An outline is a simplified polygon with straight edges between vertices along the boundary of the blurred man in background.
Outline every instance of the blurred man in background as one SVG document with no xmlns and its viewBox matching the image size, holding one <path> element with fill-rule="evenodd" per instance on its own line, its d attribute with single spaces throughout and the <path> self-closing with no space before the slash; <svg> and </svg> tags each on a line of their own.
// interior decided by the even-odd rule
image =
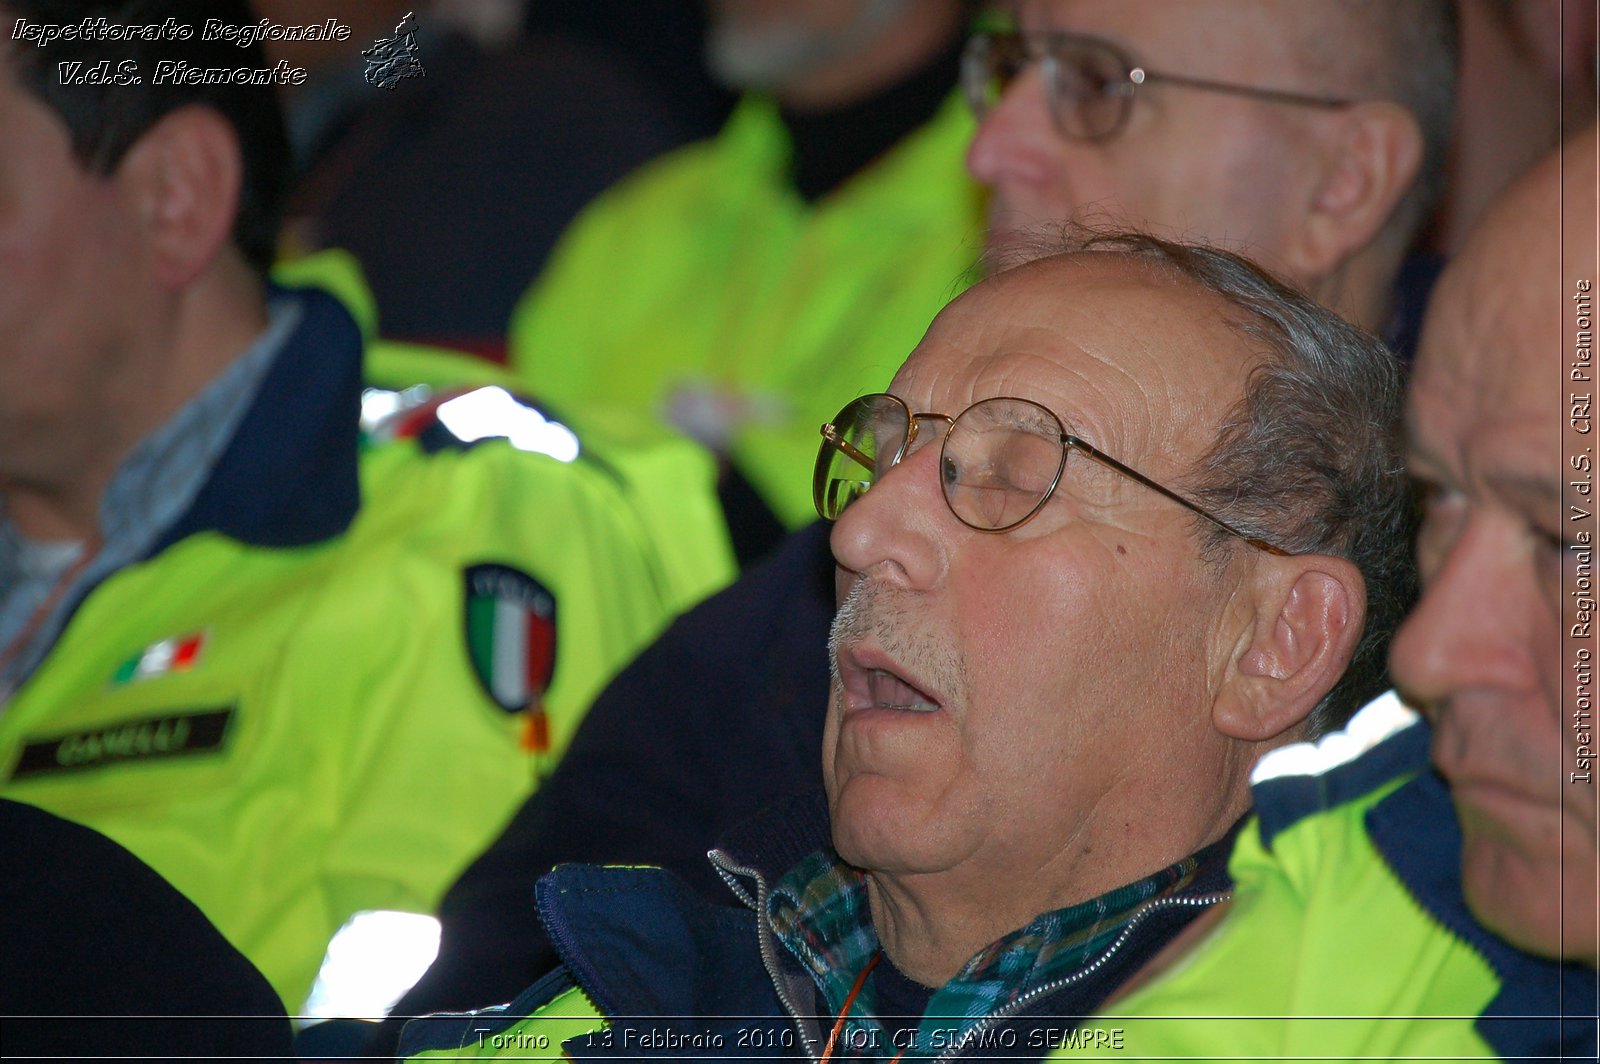
<svg viewBox="0 0 1600 1064">
<path fill-rule="evenodd" d="M 1088 215 L 1159 233 L 1182 235 L 1241 250 L 1359 325 L 1381 334 L 1390 326 L 1399 266 L 1441 192 L 1450 128 L 1455 61 L 1452 7 L 1440 0 L 1282 4 L 1269 0 L 1158 0 L 1130 4 L 1107 0 L 1025 0 L 1015 5 L 1015 27 L 978 36 L 968 58 L 969 93 L 984 118 L 967 158 L 974 176 L 991 190 L 989 248 L 999 254 L 1040 225 Z"/>
<path fill-rule="evenodd" d="M 200 33 L 207 19 L 246 27 L 257 20 L 246 3 L 7 0 L 0 4 L 0 453 L 0 780 L 6 796 L 90 825 L 124 846 L 186 894 L 298 1011 L 334 931 L 357 911 L 426 911 L 537 782 L 609 675 L 683 605 L 610 467 L 563 428 L 493 388 L 412 412 L 404 425 L 362 436 L 364 339 L 350 315 L 327 295 L 267 285 L 290 168 L 281 114 L 270 86 L 156 77 L 163 61 L 231 72 L 266 68 L 262 50 Z M 77 35 L 42 45 L 12 37 L 15 23 L 68 27 L 98 16 L 115 25 L 187 24 L 191 34 Z M 92 72 L 100 62 L 139 76 L 124 84 L 69 83 L 58 63 Z"/>
<path fill-rule="evenodd" d="M 794 475 L 806 467 L 816 425 L 830 414 L 828 396 L 880 386 L 954 291 L 976 256 L 981 224 L 977 191 L 960 168 L 972 121 L 954 94 L 966 10 L 958 0 L 713 0 L 708 56 L 714 74 L 746 94 L 717 138 L 670 153 L 608 192 L 579 217 L 510 323 L 511 361 L 529 390 L 560 410 L 613 412 L 625 418 L 666 421 L 727 459 L 723 496 L 742 557 L 759 557 L 782 530 L 807 520 L 811 508 Z"/>
<path fill-rule="evenodd" d="M 668 94 L 662 94 L 629 57 L 561 33 L 518 39 L 515 10 L 508 26 L 481 28 L 463 16 L 500 5 L 396 1 L 330 6 L 323 0 L 262 0 L 260 13 L 282 24 L 314 23 L 334 14 L 352 30 L 344 42 L 268 41 L 268 55 L 308 68 L 306 84 L 289 87 L 285 102 L 297 176 L 287 210 L 286 248 L 292 254 L 335 246 L 356 256 L 372 289 L 383 337 L 444 344 L 503 359 L 505 322 L 567 223 L 590 199 L 647 159 L 689 141 L 696 124 Z M 389 37 L 409 12 L 424 76 L 404 80 L 391 91 L 372 91 L 362 51 Z"/>
</svg>

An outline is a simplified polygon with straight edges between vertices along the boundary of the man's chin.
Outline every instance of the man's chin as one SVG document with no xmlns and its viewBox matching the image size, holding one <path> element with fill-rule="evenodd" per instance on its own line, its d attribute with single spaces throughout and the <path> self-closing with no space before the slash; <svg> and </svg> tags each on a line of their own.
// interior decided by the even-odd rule
<svg viewBox="0 0 1600 1064">
<path fill-rule="evenodd" d="M 856 775 L 829 791 L 833 846 L 846 863 L 874 873 L 915 874 L 936 871 L 944 864 L 938 859 L 939 843 L 936 817 L 931 801 L 898 780 L 882 776 Z"/>
<path fill-rule="evenodd" d="M 1597 915 L 1594 908 L 1595 882 L 1592 854 L 1586 869 L 1578 855 L 1529 855 L 1495 837 L 1475 835 L 1469 828 L 1465 835 L 1462 862 L 1462 887 L 1469 907 L 1485 927 L 1522 950 L 1548 958 L 1600 967 L 1600 953 L 1597 949 Z"/>
</svg>

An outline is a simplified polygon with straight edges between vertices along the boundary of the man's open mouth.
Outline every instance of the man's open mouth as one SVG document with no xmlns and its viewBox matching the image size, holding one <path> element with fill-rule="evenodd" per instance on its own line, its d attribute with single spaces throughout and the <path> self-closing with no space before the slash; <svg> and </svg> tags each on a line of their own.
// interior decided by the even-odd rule
<svg viewBox="0 0 1600 1064">
<path fill-rule="evenodd" d="M 867 672 L 867 685 L 872 707 L 885 708 L 918 712 L 933 712 L 939 708 L 938 703 L 923 692 L 888 670 L 882 669 L 872 669 Z"/>
<path fill-rule="evenodd" d="M 885 709 L 917 713 L 932 713 L 942 708 L 939 699 L 896 670 L 895 663 L 879 651 L 856 648 L 839 652 L 839 662 L 844 689 L 844 703 L 847 710 Z"/>
</svg>

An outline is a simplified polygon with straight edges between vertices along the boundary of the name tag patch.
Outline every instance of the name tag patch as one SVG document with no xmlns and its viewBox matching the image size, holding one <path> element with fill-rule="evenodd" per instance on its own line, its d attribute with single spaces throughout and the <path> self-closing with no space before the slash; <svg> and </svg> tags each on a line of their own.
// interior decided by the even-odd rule
<svg viewBox="0 0 1600 1064">
<path fill-rule="evenodd" d="M 154 760 L 220 751 L 224 746 L 236 707 L 172 713 L 120 722 L 99 728 L 25 741 L 10 780 L 15 781 L 48 774 L 93 769 L 126 762 Z"/>
</svg>

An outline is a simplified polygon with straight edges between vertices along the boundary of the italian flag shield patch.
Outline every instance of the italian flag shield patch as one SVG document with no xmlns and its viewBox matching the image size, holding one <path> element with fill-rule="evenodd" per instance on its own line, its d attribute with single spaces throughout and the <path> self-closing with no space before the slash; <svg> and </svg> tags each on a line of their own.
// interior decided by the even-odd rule
<svg viewBox="0 0 1600 1064">
<path fill-rule="evenodd" d="M 556 646 L 556 603 L 553 594 L 533 577 L 519 570 L 499 564 L 479 564 L 465 570 L 465 619 L 467 651 L 476 676 L 493 701 L 508 713 L 520 713 L 532 707 L 548 688 L 553 674 Z"/>
</svg>

